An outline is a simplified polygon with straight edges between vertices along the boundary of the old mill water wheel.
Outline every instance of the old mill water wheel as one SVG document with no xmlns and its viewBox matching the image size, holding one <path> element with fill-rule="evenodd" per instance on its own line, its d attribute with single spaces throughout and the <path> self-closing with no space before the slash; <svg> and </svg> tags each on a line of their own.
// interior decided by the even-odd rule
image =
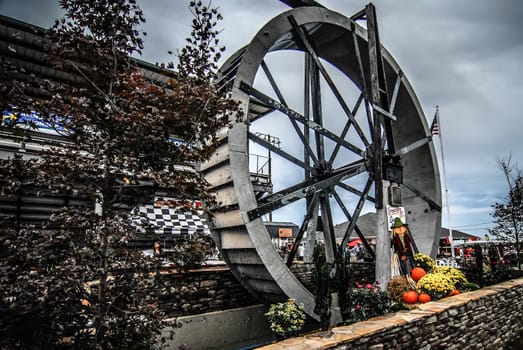
<svg viewBox="0 0 523 350">
<path fill-rule="evenodd" d="M 250 292 L 270 302 L 293 298 L 304 305 L 307 313 L 316 319 L 314 294 L 302 284 L 292 270 L 294 250 L 285 261 L 273 245 L 264 222 L 270 213 L 295 220 L 300 228 L 297 240 L 322 230 L 327 258 L 332 261 L 338 253 L 333 230 L 336 218 L 351 222 L 341 245 L 345 244 L 352 232 L 360 233 L 356 222 L 367 202 L 378 209 L 383 202 L 382 180 L 387 180 L 400 187 L 410 229 L 421 252 L 432 253 L 437 245 L 435 233 L 440 224 L 440 182 L 436 158 L 426 120 L 419 102 L 409 82 L 389 53 L 379 43 L 374 7 L 370 5 L 350 18 L 322 7 L 299 7 L 280 14 L 268 22 L 247 46 L 236 52 L 220 69 L 220 84 L 239 102 L 244 113 L 241 121 L 231 121 L 232 127 L 224 132 L 223 141 L 209 161 L 200 169 L 216 193 L 218 205 L 214 210 L 213 233 L 224 257 L 233 273 Z M 252 167 L 254 150 L 260 148 L 272 152 L 272 182 L 262 183 L 253 180 Z M 278 138 L 281 142 L 278 146 L 270 138 Z M 366 30 L 357 21 L 366 21 Z"/>
</svg>

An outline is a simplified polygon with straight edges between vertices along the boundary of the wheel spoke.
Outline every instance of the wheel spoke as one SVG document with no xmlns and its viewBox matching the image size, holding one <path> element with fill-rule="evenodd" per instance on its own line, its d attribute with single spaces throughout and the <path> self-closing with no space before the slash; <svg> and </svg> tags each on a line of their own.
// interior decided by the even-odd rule
<svg viewBox="0 0 523 350">
<path fill-rule="evenodd" d="M 306 214 L 295 239 L 293 247 L 289 254 L 286 262 L 287 266 L 291 266 L 295 257 L 295 255 L 303 237 L 305 232 L 307 229 L 311 220 L 314 216 L 314 210 L 317 209 L 317 205 L 319 196 L 318 193 L 315 193 L 312 198 L 308 206 Z"/>
<path fill-rule="evenodd" d="M 309 54 L 305 53 L 304 72 L 304 89 L 303 93 L 304 99 L 304 117 L 306 120 L 310 120 L 310 106 L 311 102 L 310 93 L 310 71 L 311 59 Z M 308 165 L 310 165 L 310 155 L 312 151 L 310 147 L 310 130 L 308 127 L 304 127 L 304 136 L 303 145 L 304 143 L 303 156 L 304 162 Z M 304 175 L 305 180 L 310 179 L 311 173 L 305 170 Z"/>
<path fill-rule="evenodd" d="M 313 262 L 313 256 L 314 250 L 316 243 L 316 238 L 318 222 L 319 205 L 319 201 L 316 201 L 312 214 L 313 215 L 311 219 L 307 228 L 307 240 L 305 244 L 304 261 L 311 263 Z"/>
<path fill-rule="evenodd" d="M 390 103 L 389 104 L 389 112 L 385 111 L 384 115 L 388 116 L 391 119 L 395 121 L 397 120 L 396 116 L 393 114 L 395 107 L 403 75 L 403 73 L 400 69 L 397 74 L 395 83 Z M 395 145 L 390 145 L 391 141 L 393 143 L 392 129 L 392 125 L 390 124 L 390 120 L 385 120 L 385 135 L 382 135 L 382 139 L 386 137 L 388 144 L 389 154 L 396 153 L 397 155 L 397 151 L 395 149 Z"/>
<path fill-rule="evenodd" d="M 372 130 L 373 126 L 372 118 L 371 114 L 370 105 L 365 73 L 361 57 L 361 53 L 359 48 L 357 36 L 356 31 L 356 27 L 355 23 L 351 23 L 351 30 L 354 48 L 355 48 L 355 52 L 356 58 L 358 65 L 362 87 L 361 91 L 364 97 L 365 103 L 365 109 L 367 120 L 370 130 Z M 374 136 L 375 135 L 371 134 L 372 138 L 374 142 Z"/>
<path fill-rule="evenodd" d="M 362 195 L 359 200 L 357 205 L 352 216 L 352 218 L 356 218 L 350 222 L 350 224 L 345 233 L 340 246 L 343 247 L 347 244 L 349 238 L 356 224 L 356 220 L 359 216 L 364 205 L 368 192 L 370 191 L 373 180 L 371 177 L 369 177 Z"/>
<path fill-rule="evenodd" d="M 394 156 L 401 156 L 406 154 L 424 145 L 429 143 L 432 139 L 432 136 L 428 136 L 426 137 L 414 142 L 411 144 L 401 148 L 402 149 L 397 150 Z"/>
<path fill-rule="evenodd" d="M 298 35 L 299 40 L 303 46 L 310 55 L 313 60 L 339 103 L 351 123 L 353 123 L 356 131 L 367 148 L 369 146 L 369 142 L 363 131 L 359 126 L 356 121 L 354 115 L 353 115 L 327 71 L 321 63 L 319 57 L 315 51 L 312 45 L 309 41 L 305 32 L 297 23 L 293 16 L 289 16 L 288 18 L 294 30 Z"/>
<path fill-rule="evenodd" d="M 441 212 L 442 209 L 440 205 L 438 204 L 428 196 L 423 193 L 418 189 L 412 185 L 404 182 L 401 184 L 406 187 L 408 189 L 427 202 L 432 209 L 435 209 Z"/>
<path fill-rule="evenodd" d="M 361 191 L 357 189 L 342 182 L 341 182 L 337 184 L 336 185 L 360 197 L 363 196 L 364 193 Z M 375 203 L 375 198 L 368 194 L 367 195 L 366 200 L 371 201 L 369 202 Z"/>
<path fill-rule="evenodd" d="M 310 179 L 277 192 L 268 196 L 264 197 L 258 201 L 258 206 L 256 209 L 250 210 L 247 214 L 250 220 L 252 220 L 268 213 L 269 212 L 282 207 L 320 191 L 333 186 L 347 178 L 355 176 L 366 171 L 366 167 L 363 161 L 359 161 L 338 169 L 328 174 L 318 178 L 314 177 Z"/>
<path fill-rule="evenodd" d="M 320 125 L 313 121 L 305 119 L 302 115 L 266 95 L 254 88 L 243 82 L 239 85 L 241 90 L 261 100 L 261 101 L 285 114 L 289 117 L 303 124 L 307 127 L 337 143 L 339 143 L 362 158 L 364 155 L 364 151 L 356 146 L 344 140 L 332 132 L 324 128 Z"/>
<path fill-rule="evenodd" d="M 261 65 L 264 72 L 270 84 L 278 98 L 281 104 L 288 107 L 284 97 L 276 83 L 270 70 L 265 61 L 262 61 Z M 316 162 L 317 160 L 309 145 L 307 137 L 303 134 L 298 125 L 295 119 L 289 118 L 290 121 L 296 133 L 302 142 L 304 146 L 308 149 L 308 154 L 312 159 L 313 162 Z"/>
<path fill-rule="evenodd" d="M 312 105 L 312 115 L 314 122 L 317 126 L 323 127 L 323 121 L 321 101 L 321 92 L 319 76 L 319 71 L 318 67 L 313 60 L 309 60 L 310 67 L 309 72 L 310 73 L 309 80 L 311 89 Z M 322 135 L 318 129 L 314 129 L 315 133 L 315 137 L 318 161 L 323 163 L 325 159 L 325 150 L 324 139 Z"/>
<path fill-rule="evenodd" d="M 378 112 L 383 115 L 387 117 L 391 120 L 396 121 L 397 119 L 397 117 L 391 113 L 392 112 L 387 111 L 379 106 L 375 104 L 372 105 L 372 106 L 375 112 Z"/>
<path fill-rule="evenodd" d="M 392 114 L 394 112 L 395 106 L 397 100 L 400 84 L 401 86 L 402 76 L 403 78 L 403 73 L 400 69 L 397 74 L 396 80 L 393 92 L 389 106 L 389 110 Z"/>
<path fill-rule="evenodd" d="M 248 135 L 250 140 L 268 149 L 277 154 L 283 158 L 299 166 L 300 167 L 309 171 L 313 171 L 312 170 L 309 165 L 308 165 L 299 159 L 291 155 L 267 141 L 253 133 L 249 132 Z"/>
<path fill-rule="evenodd" d="M 351 216 L 338 193 L 334 191 L 333 194 L 338 204 L 344 213 L 346 217 L 348 222 L 357 222 L 359 216 L 355 217 Z M 357 224 L 354 225 L 354 230 L 362 241 L 364 245 L 367 250 L 371 254 L 374 259 L 375 256 L 374 252 L 371 248 L 365 237 L 362 232 L 359 228 Z M 347 235 L 347 242 L 351 235 L 350 226 L 348 226 L 346 231 L 343 236 Z M 345 246 L 340 246 L 341 250 Z"/>
<path fill-rule="evenodd" d="M 287 104 L 281 92 L 281 91 L 277 85 L 276 82 L 265 61 L 262 61 L 261 64 L 263 70 L 270 84 L 278 98 L 280 102 L 286 106 L 287 106 Z"/>
<path fill-rule="evenodd" d="M 329 163 L 333 163 L 340 149 L 341 145 L 337 142 L 329 160 Z M 355 115 L 357 112 L 363 100 L 363 94 L 361 93 L 353 109 L 352 113 Z M 345 139 L 346 135 L 348 132 L 350 127 L 350 123 L 346 123 L 344 128 L 340 136 L 340 138 Z"/>
<path fill-rule="evenodd" d="M 325 249 L 326 259 L 327 263 L 333 263 L 335 260 L 338 253 L 337 251 L 332 214 L 329 198 L 327 191 L 323 191 L 320 195 L 320 205 L 322 222 L 322 226 L 325 242 Z"/>
</svg>

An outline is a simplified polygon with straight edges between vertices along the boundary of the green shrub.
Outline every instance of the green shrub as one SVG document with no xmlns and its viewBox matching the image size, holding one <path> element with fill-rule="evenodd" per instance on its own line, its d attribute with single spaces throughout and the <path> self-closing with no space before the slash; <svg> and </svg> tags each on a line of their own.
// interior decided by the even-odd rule
<svg viewBox="0 0 523 350">
<path fill-rule="evenodd" d="M 361 321 L 390 312 L 391 308 L 391 300 L 388 293 L 379 289 L 375 284 L 369 284 L 371 283 L 365 285 L 357 284 L 355 288 L 348 289 L 347 300 L 347 305 L 344 306 L 343 314 L 345 323 L 348 324 Z"/>
<path fill-rule="evenodd" d="M 306 316 L 303 310 L 303 305 L 297 306 L 294 299 L 289 299 L 288 301 L 271 305 L 269 311 L 265 315 L 267 316 L 271 330 L 280 336 L 285 337 L 297 334 L 302 329 L 305 322 Z"/>
</svg>

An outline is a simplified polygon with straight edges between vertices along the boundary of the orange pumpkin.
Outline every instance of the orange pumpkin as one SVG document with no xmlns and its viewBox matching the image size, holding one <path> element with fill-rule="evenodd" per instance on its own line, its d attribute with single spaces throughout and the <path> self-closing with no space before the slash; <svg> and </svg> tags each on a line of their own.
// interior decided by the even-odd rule
<svg viewBox="0 0 523 350">
<path fill-rule="evenodd" d="M 430 295 L 425 293 L 421 293 L 418 298 L 418 301 L 421 303 L 425 303 L 431 301 L 431 299 Z"/>
<path fill-rule="evenodd" d="M 460 294 L 460 291 L 456 289 L 452 290 L 454 291 L 451 291 L 449 295 L 452 296 L 459 294 Z"/>
<path fill-rule="evenodd" d="M 411 272 L 411 276 L 414 281 L 417 282 L 424 276 L 426 275 L 426 271 L 423 268 L 419 267 L 414 267 Z"/>
<path fill-rule="evenodd" d="M 417 302 L 418 300 L 418 294 L 416 291 L 412 290 L 404 293 L 403 292 L 403 296 L 402 296 L 404 301 L 409 304 L 413 304 Z"/>
</svg>

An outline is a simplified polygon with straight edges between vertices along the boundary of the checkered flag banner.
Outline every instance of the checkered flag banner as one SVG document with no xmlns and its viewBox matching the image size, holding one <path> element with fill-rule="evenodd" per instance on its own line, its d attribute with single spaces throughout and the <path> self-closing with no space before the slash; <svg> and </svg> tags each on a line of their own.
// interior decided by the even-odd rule
<svg viewBox="0 0 523 350">
<path fill-rule="evenodd" d="M 170 234 L 175 235 L 189 235 L 198 234 L 209 235 L 210 231 L 206 222 L 203 216 L 203 212 L 194 213 L 185 211 L 183 212 L 176 208 L 165 205 L 160 206 L 152 205 L 146 205 L 134 209 L 131 213 L 130 217 L 131 223 L 137 230 L 140 233 Z"/>
</svg>

